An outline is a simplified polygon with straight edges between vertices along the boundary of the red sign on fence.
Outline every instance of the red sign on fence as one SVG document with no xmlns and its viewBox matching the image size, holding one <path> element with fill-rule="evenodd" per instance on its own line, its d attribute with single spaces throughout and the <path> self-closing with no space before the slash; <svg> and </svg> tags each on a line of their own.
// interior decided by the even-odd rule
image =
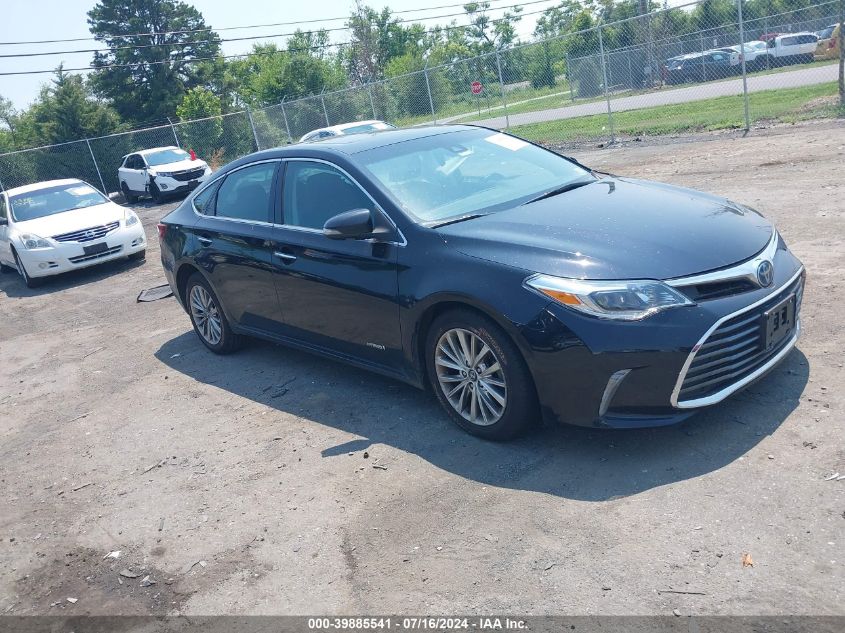
<svg viewBox="0 0 845 633">
<path fill-rule="evenodd" d="M 471 88 L 472 94 L 477 95 L 481 93 L 483 89 L 483 85 L 478 81 L 473 81 L 471 84 Z"/>
</svg>

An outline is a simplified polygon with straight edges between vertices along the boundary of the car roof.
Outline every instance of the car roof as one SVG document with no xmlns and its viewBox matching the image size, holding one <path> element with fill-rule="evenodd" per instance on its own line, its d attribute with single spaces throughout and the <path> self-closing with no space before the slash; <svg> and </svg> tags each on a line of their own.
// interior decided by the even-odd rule
<svg viewBox="0 0 845 633">
<path fill-rule="evenodd" d="M 164 150 L 177 150 L 182 148 L 175 146 L 165 146 L 163 147 L 151 148 L 134 152 L 130 152 L 130 154 L 148 155 L 149 154 Z"/>
<path fill-rule="evenodd" d="M 259 160 L 296 157 L 311 158 L 330 157 L 331 155 L 347 157 L 361 152 L 423 138 L 462 131 L 485 130 L 492 134 L 499 132 L 482 126 L 468 125 L 427 125 L 410 128 L 398 128 L 333 137 L 313 142 L 297 143 L 265 150 L 245 156 L 230 163 L 218 173 L 224 173 L 241 166 Z"/>
<path fill-rule="evenodd" d="M 377 148 L 417 139 L 464 130 L 480 129 L 476 126 L 460 125 L 427 125 L 418 127 L 380 130 L 349 135 L 343 135 L 322 139 L 314 143 L 310 143 L 309 146 L 322 149 L 327 149 L 350 155 Z"/>
<path fill-rule="evenodd" d="M 88 184 L 81 180 L 72 178 L 70 179 L 59 179 L 34 183 L 6 190 L 7 195 L 11 196 L 26 193 L 57 186 L 76 184 Z"/>
<path fill-rule="evenodd" d="M 782 34 L 778 36 L 777 35 L 777 39 L 781 39 L 787 37 L 797 36 L 804 35 L 811 35 L 816 36 L 816 32 L 802 31 L 804 32 L 786 33 Z"/>
</svg>

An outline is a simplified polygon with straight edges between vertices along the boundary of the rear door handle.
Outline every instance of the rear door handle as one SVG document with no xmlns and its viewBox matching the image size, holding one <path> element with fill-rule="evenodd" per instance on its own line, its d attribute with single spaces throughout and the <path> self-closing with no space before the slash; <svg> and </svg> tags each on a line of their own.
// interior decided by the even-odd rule
<svg viewBox="0 0 845 633">
<path fill-rule="evenodd" d="M 290 263 L 295 262 L 297 258 L 294 254 L 286 253 L 280 251 L 276 251 L 272 254 L 280 259 L 285 263 Z"/>
<path fill-rule="evenodd" d="M 197 239 L 198 241 L 201 245 L 206 247 L 211 246 L 212 242 L 213 241 L 209 238 L 205 237 L 198 237 Z"/>
</svg>

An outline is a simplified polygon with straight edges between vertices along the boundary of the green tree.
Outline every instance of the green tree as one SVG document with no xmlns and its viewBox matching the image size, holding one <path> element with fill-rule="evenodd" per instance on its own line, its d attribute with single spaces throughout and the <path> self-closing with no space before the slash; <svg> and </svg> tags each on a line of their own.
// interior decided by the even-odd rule
<svg viewBox="0 0 845 633">
<path fill-rule="evenodd" d="M 108 51 L 95 53 L 93 64 L 98 69 L 93 73 L 92 81 L 97 93 L 109 99 L 123 118 L 136 124 L 160 120 L 173 115 L 185 92 L 196 86 L 208 84 L 214 66 L 195 60 L 217 56 L 220 51 L 219 36 L 209 29 L 201 14 L 192 6 L 178 0 L 100 0 L 88 13 L 88 23 L 93 36 L 108 47 Z"/>
<path fill-rule="evenodd" d="M 372 8 L 358 2 L 347 24 L 351 32 L 351 42 L 345 51 L 345 65 L 351 81 L 366 82 L 382 79 L 389 61 L 407 54 L 421 56 L 426 34 L 425 29 L 420 23 L 405 26 L 397 19 L 393 17 L 390 9 L 386 7 L 379 12 Z"/>
<path fill-rule="evenodd" d="M 28 110 L 16 116 L 12 126 L 19 146 L 55 144 L 108 134 L 121 130 L 120 118 L 114 110 L 94 97 L 89 86 L 81 75 L 67 74 L 60 66 L 51 82 L 42 86 L 38 97 Z"/>
<path fill-rule="evenodd" d="M 177 108 L 176 114 L 184 123 L 179 127 L 182 134 L 182 145 L 189 149 L 193 149 L 198 155 L 209 158 L 222 146 L 223 124 L 220 117 L 222 110 L 220 98 L 204 87 L 197 87 L 188 91 Z M 191 123 L 198 119 L 202 120 Z"/>
</svg>

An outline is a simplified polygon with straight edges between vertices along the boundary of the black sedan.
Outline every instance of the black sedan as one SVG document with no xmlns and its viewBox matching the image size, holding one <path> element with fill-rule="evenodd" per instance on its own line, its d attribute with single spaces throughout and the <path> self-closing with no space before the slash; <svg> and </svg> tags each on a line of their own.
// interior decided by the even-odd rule
<svg viewBox="0 0 845 633">
<path fill-rule="evenodd" d="M 766 373 L 788 354 L 798 339 L 804 269 L 769 222 L 755 211 L 722 198 L 664 184 L 597 174 L 570 159 L 506 134 L 471 126 L 437 126 L 342 137 L 260 152 L 230 163 L 159 224 L 162 263 L 169 281 L 204 345 L 216 353 L 234 352 L 246 336 L 263 338 L 325 355 L 432 390 L 452 418 L 466 430 L 487 438 L 510 438 L 541 417 L 582 425 L 633 427 L 671 424 L 723 399 Z"/>
</svg>

